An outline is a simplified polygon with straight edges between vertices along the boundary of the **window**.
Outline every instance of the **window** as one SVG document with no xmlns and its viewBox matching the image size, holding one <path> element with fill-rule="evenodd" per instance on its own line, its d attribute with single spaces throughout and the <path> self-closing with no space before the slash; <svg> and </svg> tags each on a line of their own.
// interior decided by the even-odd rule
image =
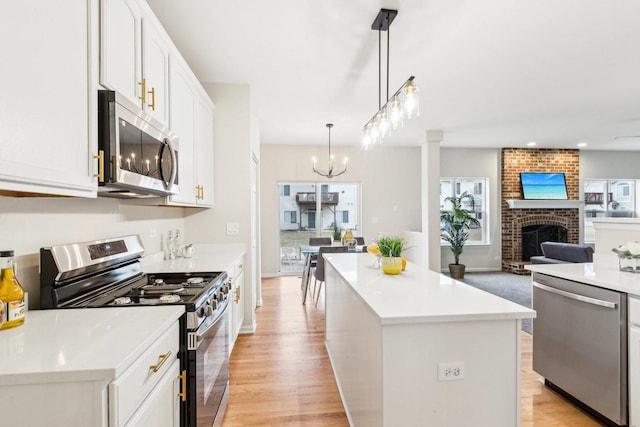
<svg viewBox="0 0 640 427">
<path fill-rule="evenodd" d="M 603 179 L 599 180 L 585 180 L 583 185 L 585 202 L 584 213 L 583 242 L 593 242 L 595 239 L 595 231 L 591 220 L 594 218 L 633 218 L 637 217 L 635 200 L 637 199 L 636 192 L 640 185 L 635 185 L 639 180 L 612 180 Z"/>
<path fill-rule="evenodd" d="M 334 224 L 343 230 L 351 230 L 356 235 L 361 235 L 359 228 L 359 219 L 360 189 L 358 184 L 351 183 L 303 182 L 278 183 L 279 223 L 279 237 L 280 248 L 293 248 L 299 252 L 300 246 L 308 244 L 309 237 L 332 237 Z M 280 262 L 280 271 L 293 274 L 299 273 L 302 268 L 302 263 L 284 263 Z"/>
<path fill-rule="evenodd" d="M 488 204 L 488 196 L 485 191 L 488 186 L 488 178 L 467 178 L 458 177 L 454 178 L 440 178 L 440 209 L 443 211 L 450 207 L 450 203 L 445 201 L 446 197 L 459 196 L 465 193 L 473 195 L 475 206 L 475 216 L 481 224 L 480 228 L 469 230 L 469 236 L 468 243 L 489 243 L 489 214 L 487 210 Z"/>
<path fill-rule="evenodd" d="M 297 222 L 297 211 L 284 211 L 284 223 L 287 224 L 296 224 Z"/>
</svg>

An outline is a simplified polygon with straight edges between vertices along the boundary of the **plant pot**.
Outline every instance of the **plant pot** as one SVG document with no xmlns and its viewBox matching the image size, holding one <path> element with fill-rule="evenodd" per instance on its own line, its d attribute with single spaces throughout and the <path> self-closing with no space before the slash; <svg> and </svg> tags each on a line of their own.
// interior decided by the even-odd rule
<svg viewBox="0 0 640 427">
<path fill-rule="evenodd" d="M 461 279 L 464 277 L 465 269 L 465 265 L 461 264 L 449 264 L 449 266 L 450 276 L 455 279 Z"/>
<path fill-rule="evenodd" d="M 402 269 L 402 257 L 382 257 L 382 269 L 385 274 L 395 275 L 401 273 Z"/>
</svg>

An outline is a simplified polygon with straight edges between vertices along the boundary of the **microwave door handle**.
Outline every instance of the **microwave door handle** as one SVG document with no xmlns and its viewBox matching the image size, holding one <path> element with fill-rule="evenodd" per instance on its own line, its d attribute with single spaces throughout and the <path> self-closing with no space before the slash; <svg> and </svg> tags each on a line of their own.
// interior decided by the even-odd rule
<svg viewBox="0 0 640 427">
<path fill-rule="evenodd" d="M 169 147 L 171 159 L 172 161 L 171 176 L 167 186 L 168 187 L 175 183 L 177 172 L 178 167 L 177 162 L 177 157 L 172 145 L 171 140 L 168 138 L 164 138 L 164 143 Z"/>
</svg>

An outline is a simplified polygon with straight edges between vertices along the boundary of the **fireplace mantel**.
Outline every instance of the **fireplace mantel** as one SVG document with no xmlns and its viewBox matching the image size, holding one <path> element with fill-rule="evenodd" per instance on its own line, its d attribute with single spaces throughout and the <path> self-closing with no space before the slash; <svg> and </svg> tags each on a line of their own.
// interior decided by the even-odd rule
<svg viewBox="0 0 640 427">
<path fill-rule="evenodd" d="M 506 200 L 509 208 L 514 209 L 563 209 L 580 208 L 585 202 L 581 200 L 517 200 Z"/>
</svg>

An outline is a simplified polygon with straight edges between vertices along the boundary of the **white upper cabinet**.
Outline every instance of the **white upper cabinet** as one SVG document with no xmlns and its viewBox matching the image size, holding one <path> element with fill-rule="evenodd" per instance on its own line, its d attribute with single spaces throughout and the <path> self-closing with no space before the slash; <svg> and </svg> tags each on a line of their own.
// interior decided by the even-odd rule
<svg viewBox="0 0 640 427">
<path fill-rule="evenodd" d="M 143 108 L 158 120 L 164 123 L 168 123 L 169 75 L 169 43 L 165 38 L 165 32 L 157 21 L 153 18 L 149 16 L 144 18 L 142 23 L 143 37 L 143 43 L 142 47 L 143 57 L 142 67 L 144 83 L 146 94 L 143 104 Z"/>
<path fill-rule="evenodd" d="M 214 204 L 214 174 L 213 169 L 214 165 L 213 132 L 213 116 L 212 105 L 208 99 L 200 98 L 196 98 L 195 130 L 196 154 L 197 188 L 199 192 L 196 202 L 198 206 L 212 207 Z"/>
<path fill-rule="evenodd" d="M 106 88 L 120 92 L 162 123 L 168 123 L 168 66 L 170 45 L 162 28 L 146 5 L 133 0 L 101 0 L 101 49 L 100 84 Z"/>
<path fill-rule="evenodd" d="M 2 67 L 0 86 L 0 195 L 27 195 L 31 193 L 87 197 L 95 197 L 97 192 L 96 163 L 93 157 L 97 152 L 96 128 L 97 82 L 92 71 L 97 67 L 98 23 L 98 0 L 78 1 L 64 0 L 52 2 L 37 0 L 2 2 L 0 17 L 0 63 Z"/>
<path fill-rule="evenodd" d="M 119 92 L 134 103 L 141 104 L 142 77 L 142 69 L 141 65 L 142 57 L 142 22 L 141 11 L 134 0 L 101 0 L 101 42 L 100 83 L 105 87 Z"/>
<path fill-rule="evenodd" d="M 178 177 L 180 189 L 180 194 L 171 196 L 169 201 L 176 203 L 195 204 L 197 192 L 195 181 L 194 154 L 195 142 L 194 115 L 195 103 L 194 92 L 188 70 L 185 65 L 173 55 L 170 61 L 170 116 L 169 127 L 178 135 L 180 147 L 178 161 Z"/>
</svg>

